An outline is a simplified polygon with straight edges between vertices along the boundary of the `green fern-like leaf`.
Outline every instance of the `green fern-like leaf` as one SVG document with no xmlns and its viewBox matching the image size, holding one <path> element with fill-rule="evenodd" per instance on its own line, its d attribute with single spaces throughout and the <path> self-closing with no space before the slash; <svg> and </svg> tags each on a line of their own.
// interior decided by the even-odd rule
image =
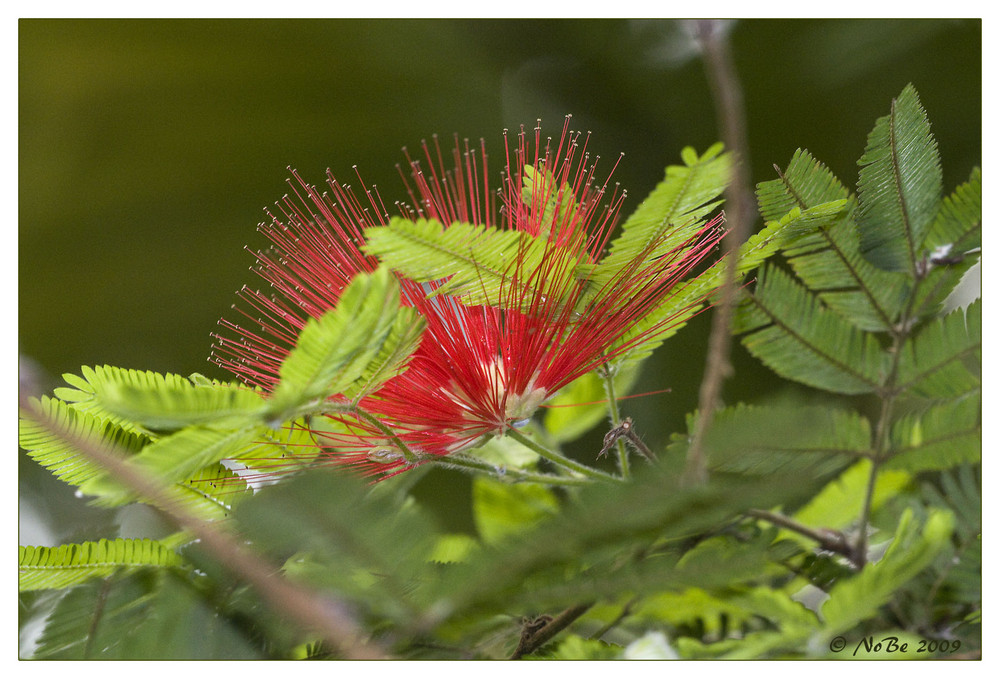
<svg viewBox="0 0 1000 679">
<path fill-rule="evenodd" d="M 923 484 L 922 494 L 931 506 L 945 507 L 957 517 L 956 531 L 964 541 L 981 534 L 983 521 L 982 484 L 982 465 L 965 465 L 946 473 L 942 473 L 938 478 L 937 484 L 932 484 L 928 481 Z"/>
<path fill-rule="evenodd" d="M 404 370 L 418 347 L 427 321 L 413 309 L 405 308 L 399 310 L 389 331 L 376 354 L 364 367 L 360 376 L 344 394 L 356 402 L 381 387 L 386 381 L 399 374 Z"/>
<path fill-rule="evenodd" d="M 705 217 L 719 206 L 719 198 L 728 184 L 732 160 L 730 154 L 722 152 L 723 146 L 717 143 L 700 156 L 690 147 L 684 149 L 681 154 L 684 165 L 668 167 L 664 178 L 622 226 L 619 236 L 611 243 L 608 255 L 603 258 L 590 277 L 588 283 L 597 289 L 619 276 L 639 257 L 649 260 L 674 252 L 688 242 L 705 223 Z"/>
<path fill-rule="evenodd" d="M 812 210 L 833 200 L 845 200 L 843 212 L 824 222 L 818 222 L 815 229 L 785 247 L 785 254 L 795 273 L 809 289 L 818 292 L 823 303 L 863 330 L 885 331 L 892 327 L 902 310 L 910 288 L 910 279 L 904 274 L 883 271 L 875 267 L 862 257 L 859 251 L 857 229 L 853 219 L 856 212 L 855 200 L 827 168 L 800 149 L 794 155 L 787 168 L 778 179 L 758 185 L 758 198 L 762 212 L 768 218 L 782 210 Z"/>
<path fill-rule="evenodd" d="M 911 472 L 949 469 L 960 465 L 977 463 L 981 460 L 982 444 L 981 403 L 977 392 L 964 398 L 946 401 L 930 407 L 925 411 L 908 414 L 894 423 L 892 430 L 893 456 L 885 466 L 891 469 L 904 469 Z"/>
<path fill-rule="evenodd" d="M 897 386 L 908 394 L 924 398 L 949 398 L 961 396 L 980 387 L 982 339 L 981 331 L 982 313 L 982 304 L 978 301 L 971 304 L 966 310 L 958 309 L 943 318 L 933 319 L 910 341 L 906 343 L 901 351 Z"/>
<path fill-rule="evenodd" d="M 880 386 L 887 372 L 887 358 L 874 337 L 860 331 L 838 315 L 825 309 L 813 295 L 782 271 L 773 267 L 765 267 L 760 276 L 758 285 L 750 304 L 756 327 L 743 340 L 744 346 L 756 357 L 781 376 L 815 387 L 837 393 L 852 394 L 867 393 Z"/>
<path fill-rule="evenodd" d="M 798 149 L 794 154 L 786 170 L 777 179 L 757 184 L 757 198 L 761 214 L 766 222 L 778 221 L 797 207 L 803 210 L 815 206 L 840 200 L 848 200 L 851 194 L 828 169 L 803 149 Z"/>
<path fill-rule="evenodd" d="M 116 393 L 123 388 L 132 388 L 148 392 L 157 392 L 167 389 L 182 389 L 191 383 L 182 376 L 170 373 L 162 374 L 151 371 L 142 371 L 105 365 L 92 367 L 84 366 L 81 370 L 81 375 L 66 374 L 62 376 L 71 387 L 61 387 L 54 390 L 54 396 L 72 405 L 74 409 L 92 414 L 130 431 L 141 433 L 149 433 L 138 423 L 108 410 L 104 399 L 110 393 Z"/>
<path fill-rule="evenodd" d="M 981 171 L 977 166 L 970 174 L 968 181 L 957 187 L 953 193 L 944 199 L 924 243 L 925 250 L 932 250 L 943 246 L 952 245 L 953 254 L 978 248 L 981 244 L 982 210 L 982 184 Z"/>
<path fill-rule="evenodd" d="M 124 638 L 140 626 L 148 618 L 155 603 L 155 587 L 146 573 L 140 571 L 121 578 L 86 582 L 67 591 L 48 617 L 34 657 L 38 659 L 71 660 L 120 657 L 116 653 Z"/>
<path fill-rule="evenodd" d="M 19 546 L 19 559 L 18 570 L 20 591 L 67 588 L 93 578 L 108 576 L 121 568 L 153 567 L 167 568 L 179 565 L 182 561 L 175 552 L 152 540 L 117 539 L 112 541 L 102 540 L 95 542 L 86 542 L 78 544 L 68 544 L 53 548 L 45 547 Z"/>
<path fill-rule="evenodd" d="M 172 507 L 181 508 L 189 513 L 207 521 L 221 520 L 229 517 L 232 511 L 238 504 L 252 496 L 252 491 L 245 480 L 234 472 L 219 464 L 207 466 L 176 485 Z"/>
<path fill-rule="evenodd" d="M 536 300 L 547 298 L 553 302 L 564 300 L 575 288 L 575 281 L 582 263 L 574 253 L 546 239 L 518 231 L 461 223 L 445 226 L 434 220 L 411 221 L 395 217 L 388 225 L 366 229 L 367 253 L 378 257 L 387 266 L 418 282 L 435 285 L 430 295 L 455 295 L 465 304 L 525 308 Z"/>
<path fill-rule="evenodd" d="M 726 581 L 747 570 L 749 562 L 741 558 L 718 566 L 711 574 L 676 569 L 677 557 L 664 555 L 662 560 L 637 564 L 634 573 L 617 570 L 626 555 L 647 549 L 650 540 L 667 540 L 696 534 L 752 507 L 798 502 L 812 487 L 790 468 L 776 471 L 768 484 L 761 484 L 758 478 L 729 476 L 712 479 L 706 486 L 683 486 L 666 470 L 656 467 L 643 470 L 647 475 L 637 474 L 636 483 L 617 485 L 597 484 L 583 488 L 573 505 L 539 524 L 534 530 L 506 542 L 503 551 L 488 550 L 470 555 L 466 563 L 458 564 L 449 579 L 435 583 L 436 597 L 446 597 L 456 615 L 472 611 L 508 611 L 513 601 L 530 606 L 543 599 L 553 606 L 586 600 L 597 592 L 623 596 L 630 583 L 639 582 L 654 587 L 690 587 L 710 576 Z"/>
<path fill-rule="evenodd" d="M 702 311 L 726 280 L 728 260 L 720 259 L 715 264 L 693 278 L 680 284 L 672 293 L 664 297 L 653 310 L 631 325 L 616 345 L 629 345 L 629 350 L 620 354 L 613 362 L 616 366 L 634 364 L 646 358 L 666 340 L 685 326 L 689 320 Z M 843 208 L 844 201 L 834 201 L 803 210 L 795 209 L 781 219 L 771 222 L 741 245 L 738 252 L 736 282 L 741 283 L 746 274 L 756 269 L 776 252 L 814 229 L 817 222 L 824 222 Z"/>
<path fill-rule="evenodd" d="M 889 115 L 879 119 L 869 136 L 866 151 L 860 160 L 858 221 L 861 253 L 879 268 L 916 274 L 920 250 L 937 214 L 942 186 L 942 177 L 936 143 L 930 132 L 930 125 L 913 86 L 909 84 L 893 102 Z"/>
<path fill-rule="evenodd" d="M 981 172 L 977 167 L 971 174 L 969 181 L 956 188 L 954 192 L 943 200 L 937 217 L 924 243 L 922 264 L 927 272 L 919 282 L 915 297 L 915 315 L 921 316 L 937 312 L 945 300 L 975 263 L 980 260 L 982 211 Z"/>
<path fill-rule="evenodd" d="M 300 333 L 295 347 L 284 360 L 279 371 L 280 380 L 269 402 L 268 413 L 274 423 L 279 423 L 289 418 L 296 408 L 353 390 L 371 388 L 378 380 L 387 379 L 406 357 L 401 349 L 413 350 L 417 343 L 413 333 L 401 329 L 408 325 L 421 327 L 414 310 L 400 307 L 399 285 L 391 273 L 383 268 L 371 274 L 358 275 L 344 290 L 336 307 L 318 318 L 310 319 Z"/>
<path fill-rule="evenodd" d="M 277 430 L 269 428 L 259 431 L 259 439 L 251 445 L 241 450 L 232 460 L 254 471 L 248 476 L 264 480 L 303 469 L 313 462 L 320 453 L 316 438 L 324 423 L 334 423 L 332 419 L 325 417 L 299 419 L 286 424 Z"/>
<path fill-rule="evenodd" d="M 256 442 L 264 427 L 231 430 L 192 426 L 165 437 L 147 446 L 130 460 L 139 469 L 165 485 L 187 481 L 201 470 L 215 464 L 224 459 L 237 458 L 248 449 L 262 444 Z M 101 475 L 80 484 L 81 491 L 86 494 L 99 496 L 102 503 L 123 503 L 138 499 L 132 492 L 110 477 Z"/>
<path fill-rule="evenodd" d="M 197 592 L 170 569 L 146 568 L 105 579 L 88 581 L 65 592 L 47 619 L 34 656 L 38 659 L 82 660 L 87 659 L 121 659 L 140 660 L 161 659 L 248 659 L 261 657 L 259 647 L 251 645 L 245 633 L 232 618 L 206 602 L 204 593 Z"/>
<path fill-rule="evenodd" d="M 831 589 L 829 597 L 820 610 L 819 617 L 783 592 L 760 588 L 726 600 L 751 610 L 770 623 L 763 630 L 751 632 L 742 638 L 709 645 L 683 638 L 679 646 L 685 657 L 714 657 L 728 659 L 754 659 L 825 653 L 831 638 L 848 632 L 860 623 L 873 617 L 893 596 L 922 571 L 947 547 L 953 524 L 953 516 L 947 511 L 933 511 L 921 526 L 915 519 L 909 509 L 902 517 L 890 548 L 878 563 L 870 563 L 855 577 L 841 580 Z"/>
<path fill-rule="evenodd" d="M 170 385 L 161 385 L 154 388 L 142 388 L 126 384 L 109 384 L 96 398 L 103 410 L 124 421 L 135 422 L 151 430 L 175 430 L 191 425 L 212 423 L 216 426 L 239 426 L 260 417 L 265 407 L 262 393 L 248 388 L 244 384 L 212 382 L 208 384 L 195 384 L 186 380 Z"/>
<path fill-rule="evenodd" d="M 233 514 L 243 531 L 260 550 L 297 554 L 284 565 L 290 576 L 312 585 L 340 592 L 367 607 L 373 607 L 391 618 L 413 620 L 415 599 L 423 595 L 425 588 L 413 589 L 414 582 L 429 575 L 429 560 L 436 541 L 430 520 L 411 502 L 401 506 L 401 500 L 386 492 L 370 493 L 358 479 L 317 470 L 270 489 L 251 502 L 242 503 Z"/>
<path fill-rule="evenodd" d="M 19 445 L 26 450 L 29 456 L 66 483 L 79 487 L 103 475 L 105 471 L 82 454 L 70 441 L 77 440 L 93 445 L 113 445 L 117 450 L 135 454 L 151 441 L 148 437 L 125 430 L 112 423 L 97 417 L 90 412 L 78 410 L 62 401 L 44 395 L 36 402 L 43 417 L 51 422 L 40 421 L 29 415 L 22 414 L 19 424 Z"/>
<path fill-rule="evenodd" d="M 712 425 L 705 442 L 711 468 L 720 472 L 765 476 L 777 470 L 796 469 L 804 477 L 820 479 L 838 471 L 869 453 L 871 433 L 868 421 L 856 413 L 828 408 L 793 406 L 755 406 L 740 404 L 719 411 L 714 415 Z M 693 430 L 697 417 L 691 414 L 688 418 L 689 430 Z M 683 438 L 677 446 L 686 447 L 687 437 Z"/>
</svg>

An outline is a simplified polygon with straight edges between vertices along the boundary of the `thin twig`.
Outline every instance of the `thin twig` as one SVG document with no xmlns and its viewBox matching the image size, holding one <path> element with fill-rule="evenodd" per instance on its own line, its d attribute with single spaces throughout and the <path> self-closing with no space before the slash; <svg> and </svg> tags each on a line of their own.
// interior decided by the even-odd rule
<svg viewBox="0 0 1000 679">
<path fill-rule="evenodd" d="M 514 428 L 507 429 L 507 435 L 537 453 L 542 457 L 559 466 L 592 479 L 621 482 L 622 478 L 585 465 L 546 448 Z"/>
<path fill-rule="evenodd" d="M 579 476 L 565 476 L 528 471 L 517 468 L 503 468 L 481 459 L 456 453 L 445 456 L 427 454 L 419 456 L 415 464 L 430 464 L 449 469 L 467 470 L 484 473 L 499 479 L 510 482 L 536 483 L 548 485 L 557 485 L 571 487 L 577 487 L 593 483 L 591 478 Z"/>
<path fill-rule="evenodd" d="M 530 654 L 542 646 L 584 614 L 593 606 L 593 602 L 570 607 L 558 615 L 552 618 L 544 617 L 531 622 L 541 622 L 541 624 L 526 624 L 523 629 L 521 638 L 517 647 L 509 658 L 513 660 Z"/>
<path fill-rule="evenodd" d="M 365 642 L 361 631 L 341 602 L 327 595 L 322 595 L 291 583 L 278 575 L 279 569 L 240 547 L 236 541 L 175 503 L 168 489 L 139 470 L 116 449 L 105 442 L 97 443 L 84 439 L 50 417 L 22 391 L 18 402 L 23 415 L 37 421 L 88 459 L 105 470 L 118 481 L 143 497 L 162 511 L 179 526 L 191 532 L 199 541 L 200 545 L 217 560 L 255 588 L 274 610 L 308 630 L 314 631 L 350 659 L 372 659 L 385 657 L 385 653 L 376 646 Z"/>
<path fill-rule="evenodd" d="M 844 556 L 856 566 L 861 567 L 863 563 L 858 563 L 855 549 L 844 534 L 838 531 L 810 528 L 784 515 L 762 510 L 748 510 L 745 515 L 755 518 L 760 519 L 804 536 L 816 542 L 823 549 Z"/>
<path fill-rule="evenodd" d="M 631 614 L 633 606 L 640 600 L 636 597 L 627 602 L 623 607 L 619 615 L 596 632 L 590 635 L 590 639 L 600 640 L 603 636 L 616 627 Z"/>
<path fill-rule="evenodd" d="M 726 277 L 719 302 L 715 305 L 705 372 L 699 394 L 699 413 L 688 454 L 685 477 L 690 483 L 704 483 L 707 479 L 707 462 L 704 449 L 704 440 L 721 397 L 722 385 L 732 370 L 729 360 L 730 348 L 730 331 L 735 293 L 738 249 L 747 238 L 754 211 L 749 170 L 749 152 L 742 92 L 721 21 L 705 20 L 695 22 L 695 35 L 702 48 L 707 75 L 724 144 L 736 155 L 726 193 L 726 202 L 730 208 L 727 218 L 728 233 L 725 238 L 728 263 Z"/>
<path fill-rule="evenodd" d="M 597 372 L 603 376 L 605 389 L 608 400 L 609 413 L 614 431 L 623 425 L 617 402 L 614 385 L 614 378 L 609 367 L 605 366 Z M 628 452 L 624 444 L 620 439 L 616 439 L 621 475 L 627 481 L 630 477 L 630 469 Z M 606 435 L 604 448 L 597 457 L 602 457 L 608 450 L 607 439 Z"/>
</svg>

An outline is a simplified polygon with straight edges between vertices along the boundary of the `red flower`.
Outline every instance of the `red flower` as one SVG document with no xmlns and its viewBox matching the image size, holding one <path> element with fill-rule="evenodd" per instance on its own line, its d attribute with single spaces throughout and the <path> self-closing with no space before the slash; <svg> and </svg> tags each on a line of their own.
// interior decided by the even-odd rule
<svg viewBox="0 0 1000 679">
<path fill-rule="evenodd" d="M 670 252 L 649 257 L 659 243 L 652 243 L 608 280 L 597 282 L 586 273 L 602 256 L 625 194 L 595 180 L 596 161 L 590 162 L 586 137 L 568 130 L 568 117 L 558 144 L 542 141 L 537 127 L 532 141 L 522 129 L 514 149 L 507 145 L 506 169 L 501 190 L 495 194 L 488 185 L 486 156 L 455 145 L 452 169 L 446 172 L 438 144 L 423 147 L 428 170 L 409 158 L 410 180 L 403 176 L 413 204 L 397 206 L 404 217 L 434 219 L 445 225 L 465 221 L 527 233 L 543 243 L 542 256 L 528 263 L 526 239 L 503 274 L 504 284 L 499 306 L 466 306 L 454 298 L 430 294 L 442 281 L 419 284 L 402 278 L 404 302 L 417 308 L 427 321 L 425 334 L 407 369 L 360 402 L 360 407 L 386 425 L 405 446 L 417 454 L 447 455 L 527 422 L 538 407 L 564 386 L 672 325 L 670 317 L 630 337 L 636 323 L 673 291 L 674 286 L 713 249 L 722 236 L 718 218 Z M 365 207 L 330 175 L 331 195 L 321 194 L 296 176 L 295 200 L 286 197 L 280 205 L 284 217 L 261 227 L 275 245 L 271 253 L 258 253 L 258 271 L 279 295 L 271 297 L 244 289 L 242 296 L 259 315 L 260 334 L 225 321 L 238 339 L 218 338 L 216 361 L 251 383 L 269 390 L 275 383 L 279 366 L 307 318 L 329 309 L 354 273 L 373 270 L 377 262 L 362 251 L 364 229 L 389 223 L 379 195 L 367 191 Z M 342 463 L 359 465 L 371 473 L 399 472 L 405 463 L 402 449 L 365 419 L 338 415 L 317 438 Z M 503 207 L 494 210 L 495 195 Z"/>
</svg>

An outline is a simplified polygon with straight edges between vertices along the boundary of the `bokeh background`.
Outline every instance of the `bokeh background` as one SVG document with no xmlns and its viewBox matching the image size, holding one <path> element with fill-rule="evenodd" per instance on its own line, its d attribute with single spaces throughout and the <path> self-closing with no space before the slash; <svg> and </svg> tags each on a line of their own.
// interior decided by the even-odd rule
<svg viewBox="0 0 1000 679">
<path fill-rule="evenodd" d="M 395 166 L 404 159 L 400 147 L 414 148 L 431 135 L 483 138 L 499 158 L 502 129 L 543 121 L 543 129 L 557 135 L 566 113 L 573 113 L 575 127 L 592 131 L 591 148 L 609 159 L 625 152 L 616 177 L 630 192 L 624 215 L 634 209 L 688 144 L 701 151 L 720 138 L 702 62 L 683 21 L 603 20 L 21 20 L 19 26 L 19 98 L 18 333 L 21 368 L 49 391 L 64 373 L 97 364 L 225 378 L 208 360 L 212 332 L 244 283 L 253 284 L 248 251 L 266 245 L 254 227 L 284 191 L 288 165 L 318 184 L 327 168 L 347 179 L 355 163 L 367 183 L 376 183 L 386 202 L 405 198 Z M 771 179 L 799 147 L 807 148 L 847 184 L 854 184 L 867 133 L 906 84 L 914 83 L 932 122 L 949 191 L 981 162 L 982 21 L 969 20 L 748 20 L 728 23 L 732 48 L 745 95 L 753 182 Z M 638 391 L 671 388 L 670 394 L 624 402 L 648 443 L 661 448 L 696 404 L 710 318 L 704 314 L 662 349 L 644 373 Z M 23 456 L 19 467 L 22 545 L 110 536 L 127 517 L 93 510 Z M 455 530 L 467 530 L 468 479 L 443 471 L 422 481 L 418 491 Z M 758 400 L 790 390 L 736 347 L 736 377 L 727 383 L 726 400 Z M 581 442 L 581 450 L 595 450 L 593 438 Z"/>
</svg>

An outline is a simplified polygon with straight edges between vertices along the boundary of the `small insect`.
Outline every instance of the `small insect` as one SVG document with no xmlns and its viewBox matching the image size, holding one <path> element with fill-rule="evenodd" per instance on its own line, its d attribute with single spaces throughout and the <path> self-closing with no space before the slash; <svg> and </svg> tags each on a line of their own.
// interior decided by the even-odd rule
<svg viewBox="0 0 1000 679">
<path fill-rule="evenodd" d="M 630 417 L 626 417 L 620 425 L 612 429 L 604 436 L 602 449 L 598 454 L 598 458 L 604 457 L 616 443 L 620 439 L 624 439 L 631 444 L 634 449 L 642 455 L 650 462 L 655 462 L 656 458 L 654 454 L 642 441 L 633 429 L 633 422 Z"/>
</svg>

